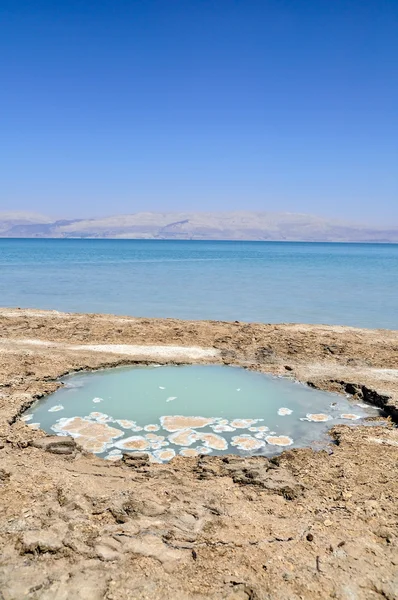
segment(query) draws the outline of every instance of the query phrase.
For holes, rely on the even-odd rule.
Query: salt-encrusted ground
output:
[[[357,397],[383,406],[392,419],[398,420],[398,332],[308,325],[273,325],[122,318],[99,315],[71,315],[54,312],[1,309],[0,318],[0,599],[74,600],[143,598],[164,599],[214,598],[291,600],[312,598],[367,599],[398,599],[398,431],[392,423],[378,427],[335,427],[329,452],[287,451],[271,462],[264,458],[177,457],[166,465],[148,464],[144,458],[112,463],[81,452],[72,439],[48,438],[17,417],[37,396],[55,390],[57,377],[74,370],[146,360],[160,362],[226,362],[293,377],[322,389],[355,393]]]

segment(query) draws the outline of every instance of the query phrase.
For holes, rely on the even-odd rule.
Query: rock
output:
[[[287,471],[283,469],[272,469],[267,473],[267,477],[264,478],[258,483],[264,488],[270,491],[281,495],[287,499],[290,500],[300,497],[303,493],[305,487],[300,483]]]
[[[149,534],[142,537],[130,538],[125,542],[124,547],[125,551],[138,555],[155,559],[161,563],[167,572],[172,572],[177,565],[182,563],[180,562],[189,556],[192,560],[192,556],[190,552],[186,550],[177,550],[169,547],[156,535]]]
[[[120,557],[120,553],[112,548],[105,544],[98,544],[95,546],[95,550],[97,555],[100,560],[107,561],[111,561],[118,560]]]
[[[20,542],[21,546],[21,554],[30,553],[55,553],[63,548],[63,542],[59,535],[54,532],[39,530],[34,531],[28,531],[23,534]]]
[[[37,439],[31,442],[32,446],[54,454],[70,455],[73,454],[76,450],[77,445],[74,439],[68,436],[47,436],[42,438]]]
[[[8,481],[10,478],[10,473],[4,469],[2,467],[0,470],[0,482],[4,483]]]
[[[119,506],[113,506],[109,508],[109,509],[116,522],[120,524],[125,523],[127,522],[129,518],[127,514],[123,508]]]
[[[261,347],[258,347],[255,353],[256,360],[260,363],[266,362],[267,363],[274,362],[276,357],[275,351],[273,350],[271,346],[265,346]]]
[[[151,517],[159,516],[163,514],[167,511],[167,507],[153,500],[146,499],[142,500],[131,498],[130,500],[123,504],[123,509],[125,513],[129,516],[134,516],[143,515]]]
[[[149,459],[149,455],[146,453],[140,453],[123,453],[123,457],[122,460],[127,466],[135,468],[149,467],[150,463]]]
[[[26,596],[30,598],[40,598],[40,600],[103,600],[108,588],[107,582],[109,576],[103,567],[101,569],[91,570],[87,569],[76,573],[67,573],[58,580],[51,583],[46,578],[46,585],[40,590],[38,595],[30,596]]]

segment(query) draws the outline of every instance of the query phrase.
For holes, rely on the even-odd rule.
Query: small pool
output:
[[[125,367],[73,375],[63,378],[63,387],[53,394],[39,401],[22,417],[31,427],[40,428],[49,433],[68,434],[76,438],[84,448],[109,460],[118,460],[124,451],[149,453],[152,461],[165,463],[176,455],[189,456],[232,453],[273,455],[287,447],[319,446],[327,440],[325,433],[333,424],[358,422],[370,414],[375,414],[375,409],[357,404],[343,396],[315,390],[290,380],[270,376],[236,367],[202,366],[153,366]]]

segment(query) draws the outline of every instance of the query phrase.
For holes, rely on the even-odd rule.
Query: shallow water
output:
[[[69,311],[110,313],[151,317],[169,317],[189,319],[237,320],[255,322],[291,322],[336,324],[375,328],[398,329],[396,302],[398,295],[398,244],[365,244],[262,242],[127,240],[0,239],[0,305]]]
[[[71,434],[87,449],[111,460],[118,458],[122,450],[150,452],[153,460],[169,460],[174,454],[193,455],[200,453],[224,454],[231,453],[273,455],[284,447],[319,446],[327,442],[326,432],[332,425],[340,423],[358,423],[369,414],[377,414],[374,408],[367,409],[340,395],[315,390],[290,380],[272,377],[240,368],[213,366],[192,366],[126,367],[68,376],[62,380],[65,385],[52,395],[37,402],[23,417],[30,425],[39,426],[48,433]]]

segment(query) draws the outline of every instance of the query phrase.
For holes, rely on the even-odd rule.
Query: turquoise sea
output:
[[[270,322],[296,322],[352,325],[362,327],[398,329],[398,244],[356,244],[324,243],[132,240],[0,239],[0,305],[62,310],[66,311],[112,313],[138,316]]]

